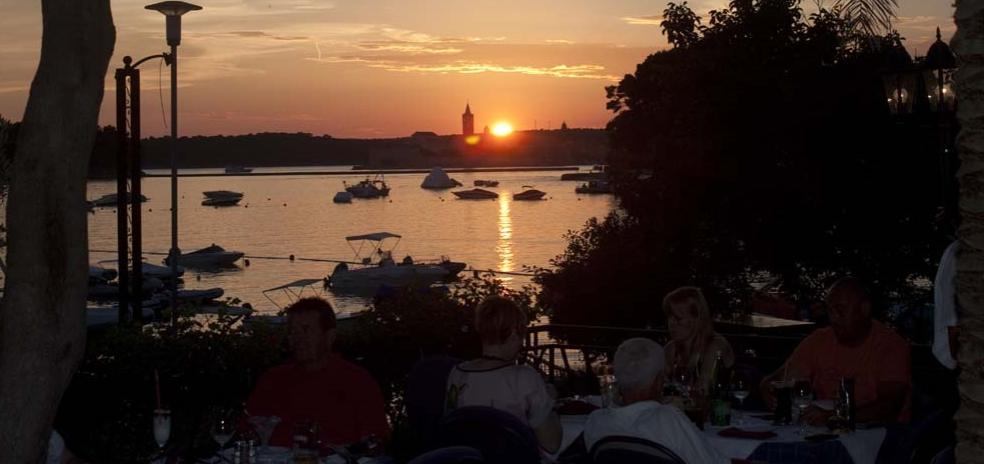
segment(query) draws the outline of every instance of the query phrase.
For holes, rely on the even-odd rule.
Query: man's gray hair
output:
[[[619,389],[623,392],[633,391],[650,388],[657,377],[663,372],[665,364],[664,350],[659,344],[647,338],[633,338],[625,341],[619,346],[615,354],[614,363],[614,370]]]

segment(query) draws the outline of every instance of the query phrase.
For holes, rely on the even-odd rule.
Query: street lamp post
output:
[[[176,161],[178,137],[177,94],[177,48],[180,43],[181,29],[181,15],[191,11],[200,10],[202,7],[181,1],[165,1],[145,6],[146,9],[157,11],[166,16],[166,35],[167,43],[170,47],[170,53],[171,121],[170,161],[171,173],[171,247],[169,251],[169,262],[171,269],[171,294],[170,301],[172,320],[176,311],[177,293],[177,269],[180,252],[178,245],[178,219],[177,168]]]

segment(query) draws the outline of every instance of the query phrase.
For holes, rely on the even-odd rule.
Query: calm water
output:
[[[392,189],[388,199],[355,200],[350,204],[333,204],[333,194],[344,189],[341,181],[358,182],[365,175],[222,177],[179,178],[179,246],[185,253],[215,243],[225,248],[245,252],[251,264],[219,272],[185,271],[185,287],[191,289],[218,287],[225,289],[225,296],[238,298],[265,312],[278,308],[263,296],[262,290],[303,278],[322,278],[331,272],[334,263],[264,259],[258,257],[288,257],[350,260],[355,257],[344,236],[383,231],[403,235],[393,254],[397,260],[408,254],[417,259],[437,258],[443,255],[468,264],[469,268],[522,272],[524,265],[549,266],[549,260],[564,251],[566,231],[580,228],[589,217],[602,217],[612,209],[615,201],[608,195],[575,195],[576,182],[560,182],[561,171],[450,174],[470,189],[474,179],[496,179],[500,187],[488,189],[500,193],[499,200],[477,201],[457,200],[449,190],[431,191],[419,188],[425,174],[397,174],[384,177]],[[143,180],[143,192],[149,199],[143,206],[143,251],[166,253],[170,244],[170,182],[168,178],[149,178]],[[90,261],[115,260],[115,254],[96,250],[116,250],[116,209],[97,209],[89,218]],[[239,207],[216,208],[201,206],[202,191],[223,189],[245,193]],[[535,202],[513,201],[511,195],[523,190],[526,184],[548,193],[547,200]],[[115,181],[90,181],[87,196],[91,200],[115,191]],[[330,295],[343,312],[363,308],[365,299],[340,295]],[[335,169],[331,168],[258,168],[255,172],[273,172]],[[508,285],[517,287],[529,281],[525,277],[502,276]],[[164,256],[146,254],[146,260],[159,265]],[[219,172],[215,170],[189,170],[185,172]],[[282,294],[275,300],[279,303],[286,301]],[[115,261],[103,265],[116,268]]]

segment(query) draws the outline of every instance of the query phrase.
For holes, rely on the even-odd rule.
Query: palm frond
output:
[[[849,20],[852,27],[870,35],[877,35],[891,31],[892,20],[896,18],[896,12],[898,8],[897,0],[837,0],[833,7],[843,13],[845,17]]]

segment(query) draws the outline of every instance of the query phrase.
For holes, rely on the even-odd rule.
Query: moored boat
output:
[[[444,170],[439,167],[434,167],[431,171],[425,178],[421,184],[421,188],[428,189],[446,189],[461,185],[449,177]]]
[[[361,262],[361,265],[346,263],[338,263],[327,280],[332,289],[342,291],[371,293],[383,286],[428,285],[436,282],[452,279],[465,268],[465,263],[455,262],[446,257],[432,261],[416,261],[408,255],[398,263],[393,260],[392,251],[399,242],[400,235],[384,232],[369,234],[345,237],[351,248],[356,251],[356,262]],[[352,244],[356,242],[372,244],[370,254],[364,257],[360,255],[361,245],[357,250]],[[392,246],[384,249],[383,244],[390,239],[398,240]]]
[[[513,195],[513,199],[517,201],[529,201],[542,200],[546,193],[535,189],[530,189]]]
[[[451,192],[460,199],[495,199],[499,196],[497,193],[482,189],[477,188],[469,190]]]
[[[343,192],[338,192],[334,195],[333,200],[334,203],[351,203],[353,198],[353,194],[347,191],[341,191]]]
[[[390,189],[380,175],[373,179],[367,178],[354,185],[349,185],[343,181],[346,191],[350,193],[357,198],[376,198],[388,196]]]
[[[225,173],[229,174],[238,173],[251,173],[254,169],[246,167],[243,166],[234,165],[230,166],[225,166]]]
[[[478,179],[480,180],[474,180],[473,185],[477,187],[497,187],[499,184],[499,182],[495,180],[482,180]]]
[[[178,265],[193,267],[211,267],[230,266],[236,261],[244,256],[244,252],[234,251],[228,251],[219,246],[213,244],[207,247],[188,253],[182,253],[178,259]],[[164,259],[164,264],[170,264],[170,257]]]
[[[608,181],[598,180],[592,180],[580,185],[575,188],[575,192],[579,194],[606,194],[613,193],[610,183]]]

